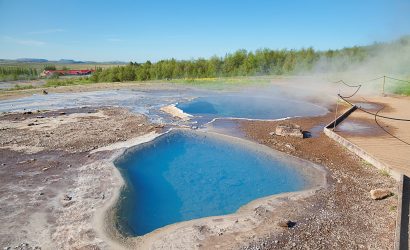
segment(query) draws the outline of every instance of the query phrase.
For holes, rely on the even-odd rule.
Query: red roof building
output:
[[[89,75],[96,70],[90,70],[86,69],[88,70],[44,70],[41,75],[42,76],[49,76],[53,75],[66,76],[83,75]]]

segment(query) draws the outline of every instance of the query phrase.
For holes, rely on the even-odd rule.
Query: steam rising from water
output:
[[[257,95],[262,94],[269,95],[269,91],[274,92],[281,91],[281,94],[290,98],[301,98],[310,100],[323,105],[334,104],[338,93],[348,96],[355,92],[357,88],[352,88],[336,82],[341,80],[352,85],[362,85],[357,95],[359,97],[381,95],[383,90],[383,76],[389,76],[401,79],[410,80],[410,35],[397,41],[392,42],[388,44],[375,44],[364,49],[363,59],[360,61],[353,61],[351,56],[341,56],[330,58],[322,55],[311,71],[302,71],[295,77],[282,77],[273,79],[275,87],[261,90],[260,86],[248,88],[247,92]],[[398,82],[385,78],[385,91],[390,92]],[[381,79],[374,80],[376,77]]]
[[[330,60],[325,57],[321,57],[311,73],[314,75],[318,75],[327,80],[333,82],[340,80],[353,84],[362,84],[359,95],[376,95],[381,94],[383,82],[383,79],[371,80],[384,76],[389,76],[401,79],[409,79],[410,75],[410,35],[388,44],[375,44],[370,47],[366,47],[365,51],[364,60],[360,62],[352,62],[348,57],[341,57]],[[386,90],[390,89],[398,83],[386,78]],[[341,92],[346,94],[353,93],[355,89],[347,88],[341,85]]]

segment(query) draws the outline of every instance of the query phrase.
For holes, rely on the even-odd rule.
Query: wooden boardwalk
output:
[[[377,121],[388,133],[378,126],[374,119],[374,115],[368,114],[360,110],[356,110],[336,128],[335,132],[346,139],[360,147],[379,161],[403,174],[410,176],[410,122],[390,120],[378,117]],[[410,97],[373,97],[371,98],[366,98],[367,102],[362,99],[358,99],[352,102],[375,114],[382,106],[386,107],[380,111],[378,115],[400,118],[410,119]]]

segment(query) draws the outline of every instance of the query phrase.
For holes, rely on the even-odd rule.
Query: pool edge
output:
[[[113,197],[106,204],[97,214],[96,221],[102,229],[98,230],[102,234],[118,247],[129,248],[138,248],[147,249],[152,247],[154,243],[161,244],[160,238],[177,230],[193,232],[197,224],[206,224],[221,220],[225,222],[236,223],[241,219],[245,218],[254,217],[254,211],[260,207],[264,207],[269,206],[273,208],[281,203],[293,200],[297,200],[314,195],[316,191],[328,187],[327,177],[329,172],[324,167],[307,160],[288,154],[279,151],[253,141],[228,135],[207,131],[195,131],[191,129],[183,128],[172,128],[164,133],[155,133],[150,136],[144,135],[129,140],[121,144],[121,148],[115,147],[108,148],[116,151],[112,157],[106,161],[110,168],[114,168],[115,177],[120,179],[120,185],[115,188]],[[227,140],[231,143],[239,143],[248,146],[255,146],[269,154],[273,154],[288,158],[303,164],[304,171],[301,175],[305,176],[305,172],[312,172],[321,173],[321,176],[315,176],[313,181],[309,184],[309,188],[298,191],[281,193],[259,198],[251,201],[237,209],[234,213],[225,215],[205,217],[186,221],[179,222],[162,227],[142,236],[129,237],[122,234],[116,226],[116,213],[121,192],[125,185],[125,181],[115,163],[118,159],[138,146],[150,142],[171,132],[177,132],[182,131],[185,133],[208,135],[215,137],[220,140]],[[315,171],[311,171],[312,166]],[[310,178],[314,177],[311,174]]]

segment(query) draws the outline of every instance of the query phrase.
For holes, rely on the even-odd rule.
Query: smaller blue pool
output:
[[[189,114],[199,116],[222,117],[237,118],[260,119],[275,119],[300,116],[313,116],[322,115],[327,113],[327,109],[311,103],[286,99],[276,96],[269,97],[265,96],[246,96],[243,94],[237,95],[216,95],[196,98],[188,102],[180,103],[176,106],[180,109]]]
[[[305,189],[309,182],[295,167],[294,163],[288,160],[278,153],[263,150],[254,144],[238,143],[201,133],[174,131],[160,137],[153,141],[136,147],[129,151],[116,161],[116,165],[120,170],[126,181],[127,185],[122,194],[118,212],[120,230],[126,234],[133,236],[143,235],[166,225],[182,221],[203,217],[228,214],[234,212],[242,206],[258,198],[275,194]]]

